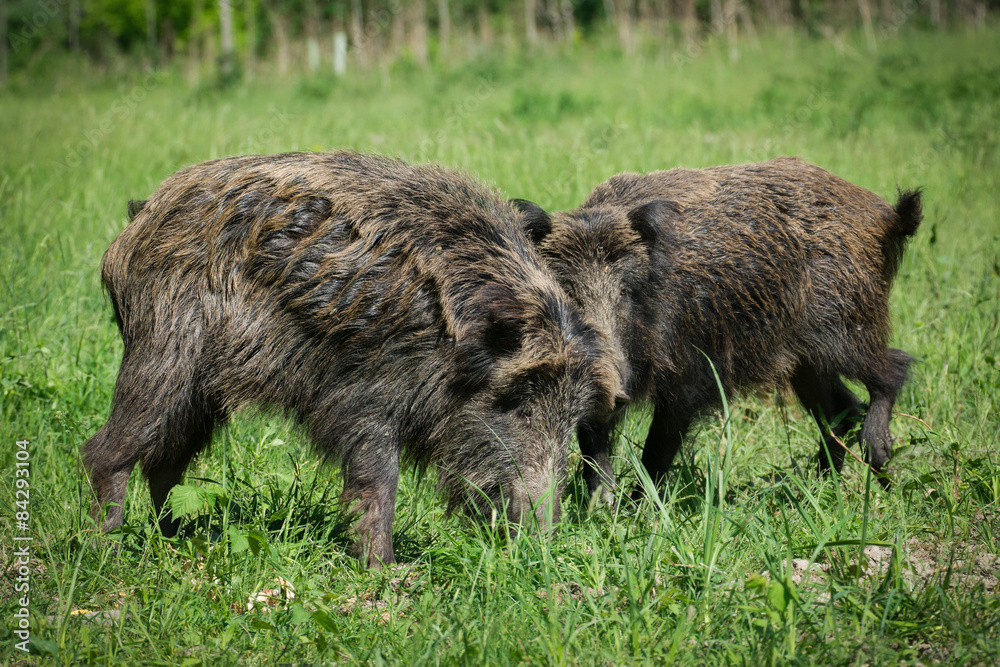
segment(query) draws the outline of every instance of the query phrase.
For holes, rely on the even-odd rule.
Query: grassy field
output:
[[[15,80],[0,96],[0,562],[0,662],[33,664],[145,663],[166,665],[311,663],[420,664],[994,664],[1000,651],[1000,221],[1000,28],[927,34],[905,29],[868,50],[862,38],[815,42],[789,33],[763,37],[732,64],[722,44],[664,45],[628,60],[598,48],[481,60],[431,73],[399,65],[354,78],[267,79],[227,89],[188,86],[178,74],[129,73],[98,79],[69,65],[42,81]],[[894,284],[894,344],[920,359],[897,404],[893,491],[884,492],[849,458],[842,478],[818,480],[811,469],[819,433],[793,399],[766,392],[734,402],[729,412],[703,419],[671,476],[666,498],[619,511],[590,506],[574,479],[563,500],[564,521],[550,539],[519,538],[507,543],[460,516],[446,517],[432,480],[404,474],[396,512],[397,570],[365,571],[348,554],[338,470],[319,465],[301,434],[272,414],[241,415],[220,432],[173,497],[185,520],[179,538],[165,541],[153,529],[151,504],[139,474],[132,476],[120,549],[95,544],[79,450],[106,419],[122,347],[98,279],[101,254],[125,224],[125,202],[148,195],[169,174],[190,163],[232,154],[345,147],[462,168],[508,192],[554,209],[575,206],[598,183],[617,171],[744,162],[795,153],[890,199],[898,186],[925,188],[925,219]],[[649,415],[639,408],[626,421],[616,466],[629,485]],[[18,649],[21,607],[28,609],[32,657]],[[18,479],[28,480],[29,500],[16,495]]]

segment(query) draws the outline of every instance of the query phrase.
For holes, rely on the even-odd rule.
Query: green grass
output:
[[[1000,163],[1000,29],[928,34],[904,30],[869,53],[862,38],[847,37],[842,47],[785,33],[764,36],[733,65],[720,45],[650,47],[632,61],[598,48],[484,59],[435,73],[389,66],[364,77],[258,81],[228,89],[189,88],[176,73],[98,79],[70,63],[46,82],[17,81],[0,95],[0,509],[0,614],[0,660],[60,664],[119,662],[178,665],[291,663],[452,664],[993,664],[1000,649],[1000,599],[997,594],[1000,481]],[[174,500],[186,519],[180,538],[164,541],[152,528],[151,505],[138,473],[131,482],[120,548],[96,542],[86,513],[90,492],[80,465],[80,447],[106,419],[122,347],[98,279],[100,256],[125,223],[125,203],[151,193],[162,179],[185,165],[223,155],[343,147],[464,168],[514,195],[553,209],[575,206],[599,182],[618,171],[742,162],[795,153],[890,199],[898,186],[925,188],[925,221],[905,257],[893,292],[894,344],[920,359],[896,406],[895,489],[884,493],[851,458],[841,478],[820,480],[810,473],[818,435],[808,415],[778,393],[744,397],[694,430],[662,503],[651,500],[617,513],[589,506],[574,478],[563,500],[564,523],[546,540],[524,535],[508,542],[460,516],[446,517],[432,480],[408,472],[402,480],[394,527],[400,570],[364,572],[345,550],[350,537],[337,501],[339,471],[319,464],[299,431],[270,413],[239,416],[192,467]],[[30,612],[34,658],[15,649],[16,577],[16,440],[29,439]],[[648,416],[641,408],[627,418],[617,464],[626,485],[631,484]],[[247,600],[266,589],[278,598],[248,611]],[[811,561],[823,571],[802,578],[792,559]],[[884,566],[867,568],[864,549]]]

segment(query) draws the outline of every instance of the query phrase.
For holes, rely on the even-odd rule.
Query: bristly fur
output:
[[[870,192],[796,158],[779,158],[768,162],[694,170],[674,169],[647,174],[621,173],[596,187],[581,208],[546,219],[536,204],[517,202],[530,219],[534,239],[566,290],[596,326],[610,336],[615,352],[627,358],[627,392],[633,399],[652,398],[655,412],[642,459],[649,473],[657,481],[666,473],[693,419],[719,403],[715,371],[728,395],[750,386],[773,386],[789,382],[821,427],[820,469],[842,466],[844,452],[837,442],[864,413],[862,402],[841,382],[841,375],[865,383],[871,398],[860,436],[873,469],[881,473],[892,452],[889,414],[912,358],[887,346],[890,334],[888,295],[907,240],[914,235],[921,220],[920,190],[901,192],[895,208]],[[616,483],[608,457],[612,424],[587,424],[579,432],[590,491]]]
[[[463,175],[434,166],[413,166],[376,156],[337,152],[284,154],[221,159],[189,167],[168,178],[147,201],[129,203],[131,222],[105,253],[101,276],[113,305],[125,348],[109,421],[85,446],[85,460],[96,494],[95,511],[112,502],[103,529],[122,524],[121,507],[130,470],[140,462],[158,512],[187,465],[232,412],[252,403],[277,405],[304,421],[319,451],[344,465],[344,503],[357,503],[359,549],[370,565],[392,562],[391,526],[400,459],[438,464],[450,504],[490,513],[490,503],[516,521],[544,514],[538,503],[550,486],[562,482],[568,441],[579,420],[611,411],[620,377],[606,350],[606,339],[584,321],[546,268],[522,230],[521,214],[494,192]],[[494,398],[531,368],[532,386],[519,388],[515,404],[498,407]],[[160,528],[173,534],[178,523],[166,512]]]

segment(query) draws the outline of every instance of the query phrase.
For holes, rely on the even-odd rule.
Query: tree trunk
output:
[[[277,54],[277,66],[279,74],[283,75],[287,74],[290,68],[290,43],[289,36],[288,21],[286,16],[274,10],[270,10],[268,15],[273,31],[276,44]]]
[[[360,0],[352,0],[351,6],[350,29],[350,34],[351,46],[354,52],[359,65],[363,68],[368,64],[367,54],[369,46],[365,38],[363,26],[363,12]]]
[[[573,5],[572,0],[545,0],[544,5],[544,11],[552,27],[554,36],[556,39],[568,42],[572,40],[574,29]]]
[[[406,42],[407,34],[407,24],[408,16],[407,12],[401,10],[392,14],[389,27],[389,36],[387,52],[390,59],[396,58],[405,52],[407,46]]]
[[[737,17],[739,0],[726,0],[723,13],[723,17],[729,50],[729,54],[731,62],[735,62],[739,59],[738,40]]]
[[[561,39],[563,35],[561,16],[558,4],[560,0],[542,0],[541,9],[548,23],[551,27],[552,32],[554,39]]]
[[[233,35],[233,21],[231,0],[219,0],[220,26],[220,42],[221,48],[220,71],[223,78],[227,79],[233,74],[235,62],[234,44]]]
[[[660,22],[661,18],[659,9],[656,0],[638,0],[636,11],[640,28],[644,28],[649,32],[656,34],[660,28]]]
[[[631,55],[635,49],[636,43],[634,21],[634,0],[614,0],[613,4],[614,8],[614,19],[622,48],[623,52],[627,55]]]
[[[872,10],[868,0],[858,0],[858,6],[869,51],[874,53],[877,49],[872,14]]]
[[[414,0],[411,9],[410,32],[410,41],[412,53],[415,60],[419,65],[423,66],[428,63],[428,45],[427,41],[428,35],[426,8],[426,4],[425,0]]]
[[[255,70],[256,42],[257,38],[256,17],[256,4],[254,0],[244,0],[244,7],[246,26],[246,39],[247,41],[245,59],[245,73],[248,80],[252,79]]]
[[[929,0],[929,15],[931,23],[936,27],[939,27],[941,23],[941,4],[940,0]]]
[[[752,45],[754,49],[759,50],[760,46],[756,29],[754,24],[750,7],[744,2],[737,0],[740,20],[743,31],[748,43]]]
[[[891,0],[879,0],[879,15],[882,21],[886,25],[895,26],[897,18],[896,16],[897,10],[895,3]]]
[[[438,25],[438,32],[440,47],[440,52],[443,57],[448,57],[450,50],[450,43],[451,29],[450,14],[448,0],[438,0],[437,5],[439,22]]]
[[[321,56],[318,36],[321,27],[320,12],[315,0],[306,0],[304,10],[302,15],[304,19],[304,32],[306,40],[306,49],[307,65],[310,72],[315,72],[319,70],[321,60]]]
[[[573,0],[560,0],[560,11],[562,18],[562,22],[565,38],[567,42],[572,42],[575,30],[575,23],[573,11]]]
[[[151,68],[156,69],[158,62],[157,23],[155,0],[145,0],[145,7],[147,38],[148,48]]]
[[[718,35],[725,31],[725,23],[723,7],[723,0],[710,0],[710,29],[713,34]]]
[[[478,40],[481,46],[485,48],[492,46],[494,36],[490,16],[486,7],[484,4],[480,4],[477,12]]]
[[[526,39],[529,45],[535,45],[538,40],[538,36],[536,19],[537,13],[537,5],[536,0],[524,0],[525,22]]]
[[[346,72],[347,38],[346,33],[339,29],[334,33],[333,40],[333,65],[334,73],[339,77],[343,76]]]
[[[5,87],[7,83],[8,71],[8,26],[7,22],[8,16],[7,0],[0,0],[0,87]]]
[[[193,85],[197,85],[200,80],[200,70],[204,55],[204,46],[201,32],[200,19],[203,13],[204,5],[204,0],[195,0],[189,28],[190,40],[190,45],[188,49],[188,80]]]
[[[675,13],[680,23],[685,40],[689,42],[693,41],[696,36],[698,26],[695,8],[695,0],[676,0]]]
[[[69,4],[69,47],[73,53],[78,53],[80,49],[81,4],[80,0],[71,0]]]

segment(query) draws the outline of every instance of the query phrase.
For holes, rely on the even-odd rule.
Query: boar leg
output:
[[[891,457],[893,437],[889,429],[891,413],[899,390],[906,381],[909,366],[913,358],[901,350],[889,349],[881,374],[860,378],[868,389],[870,396],[869,407],[861,430],[860,439],[866,453],[866,459],[876,473],[884,473],[886,464]],[[878,480],[885,488],[889,488],[890,482],[887,476],[882,476]]]
[[[611,501],[617,482],[610,460],[612,436],[618,419],[613,418],[601,423],[584,423],[578,430],[578,438],[584,465],[583,474],[590,497],[601,492],[603,500]]]
[[[791,378],[792,387],[803,406],[809,411],[819,427],[822,436],[818,456],[818,467],[821,474],[827,473],[832,466],[837,472],[841,472],[846,452],[840,443],[853,426],[860,418],[862,413],[861,402],[843,383],[836,374],[822,374],[814,367],[804,363],[796,369]]]
[[[180,523],[165,506],[170,490],[180,482],[183,473],[194,456],[208,444],[211,438],[217,418],[222,422],[225,418],[205,402],[196,399],[184,401],[182,405],[176,406],[159,435],[159,443],[143,461],[143,473],[147,479],[154,508],[162,534],[168,538],[176,535]]]
[[[103,533],[123,525],[123,510],[129,476],[137,461],[137,455],[133,453],[128,438],[123,436],[129,429],[128,419],[121,416],[123,410],[116,409],[105,424],[84,446],[84,461],[95,496],[91,509],[91,516],[96,520],[100,519],[101,511],[107,507],[101,527]],[[116,434],[117,438],[112,438],[111,433]]]
[[[341,498],[345,506],[353,505],[353,512],[363,514],[353,529],[359,539],[351,549],[370,569],[395,564],[392,534],[392,528],[399,473],[399,448],[392,445],[376,447],[373,443],[359,448],[345,462],[345,483]]]
[[[115,389],[111,414],[107,422],[84,446],[84,460],[96,495],[91,514],[97,519],[104,506],[109,505],[102,528],[105,532],[122,525],[124,504],[128,479],[133,468],[140,460],[149,484],[154,505],[159,518],[168,492],[178,481],[189,460],[209,441],[217,414],[195,389],[194,366],[191,353],[198,348],[181,344],[165,345],[150,352],[136,352],[136,347],[127,345]],[[177,525],[168,514],[159,520],[164,534],[170,536],[176,533]]]
[[[680,449],[685,435],[693,419],[693,413],[666,408],[661,402],[654,407],[652,420],[643,451],[642,462],[652,481],[658,486],[662,483],[672,464],[673,460]],[[643,496],[642,484],[637,484],[632,495],[633,499]]]

